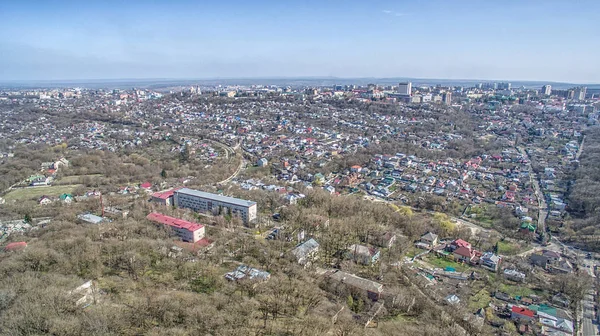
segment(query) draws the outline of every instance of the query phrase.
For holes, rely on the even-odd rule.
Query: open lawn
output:
[[[491,301],[491,296],[489,292],[485,289],[482,289],[474,295],[469,298],[469,309],[473,311],[475,311],[481,308],[484,308],[489,307],[488,306]]]
[[[497,249],[498,254],[503,255],[513,255],[517,254],[523,250],[523,249],[519,244],[513,243],[506,241],[500,241],[497,243],[498,251]]]
[[[500,291],[505,293],[511,296],[512,297],[518,296],[525,297],[534,293],[535,292],[531,289],[527,287],[523,286],[514,286],[510,285],[502,284],[499,288]]]
[[[431,256],[430,256],[425,259],[425,261],[434,266],[437,267],[444,269],[447,267],[451,267],[453,268],[458,272],[462,272],[468,269],[468,266],[461,264],[443,257]]]
[[[67,185],[77,184],[82,183],[84,178],[91,178],[89,179],[95,178],[99,178],[103,176],[102,174],[91,174],[89,175],[78,175],[66,176],[61,178],[57,180],[57,182],[66,186]]]
[[[42,196],[56,197],[64,193],[71,193],[80,185],[63,185],[59,186],[51,186],[35,187],[21,188],[13,190],[7,194],[4,198],[8,201],[15,200],[24,200],[37,199]]]

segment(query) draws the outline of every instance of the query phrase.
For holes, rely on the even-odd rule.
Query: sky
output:
[[[600,83],[600,19],[600,0],[509,0],[505,1],[429,0],[344,0],[262,1],[240,0],[103,1],[1,0],[0,5],[0,80],[49,80],[166,78],[170,79],[304,77],[400,77],[423,78],[551,81],[577,83]]]

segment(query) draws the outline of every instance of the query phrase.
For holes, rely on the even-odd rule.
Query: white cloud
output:
[[[396,17],[400,17],[409,15],[410,14],[398,12],[390,10],[383,10],[382,12],[387,15],[395,16]]]

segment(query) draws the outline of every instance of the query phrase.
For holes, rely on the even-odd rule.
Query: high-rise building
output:
[[[578,88],[574,88],[574,92],[573,99],[576,100],[585,100],[585,98],[587,91],[587,87],[576,87]]]
[[[506,82],[502,82],[497,84],[497,89],[502,90],[510,90],[511,88],[511,83]]]
[[[546,85],[542,86],[541,94],[544,95],[548,96],[551,95],[552,91],[551,85]]]
[[[450,105],[452,101],[452,93],[450,92],[445,92],[443,95],[443,103],[446,105]]]
[[[493,83],[489,82],[487,83],[483,83],[482,85],[482,89],[493,90],[499,89],[498,88],[498,83]]]
[[[405,82],[403,83],[399,83],[397,92],[401,95],[409,96],[411,95],[412,87],[412,83],[410,82]]]

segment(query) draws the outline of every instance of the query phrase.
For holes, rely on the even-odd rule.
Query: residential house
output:
[[[530,256],[530,262],[535,266],[541,267],[545,269],[549,268],[548,267],[551,263],[551,259],[548,257],[540,253],[535,253]]]
[[[291,205],[297,204],[298,199],[300,199],[299,195],[291,193],[285,195],[284,198],[286,202],[287,203]]]
[[[504,278],[517,282],[523,282],[526,276],[525,274],[516,270],[510,269],[505,269],[503,272],[503,274]]]
[[[547,257],[548,257],[551,262],[558,262],[562,260],[562,257],[560,253],[554,251],[548,250],[543,250],[541,254]]]
[[[435,247],[438,243],[438,235],[431,232],[427,232],[427,233],[421,236],[419,242],[420,243],[424,246],[429,249]]]
[[[511,319],[515,321],[533,321],[535,316],[535,312],[534,311],[524,307],[514,306],[512,306],[511,311]]]
[[[266,158],[262,158],[257,161],[257,166],[262,167],[264,167],[268,165],[268,160]]]
[[[496,291],[494,294],[494,296],[495,298],[506,302],[510,302],[514,300],[507,294],[503,292]]]
[[[522,221],[519,231],[524,234],[532,236],[534,235],[536,230],[536,226],[534,224],[524,221],[523,223]]]
[[[448,248],[449,252],[452,252],[453,257],[458,261],[463,262],[470,262],[474,259],[477,254],[477,251],[473,249],[470,243],[465,241],[461,239],[456,239],[450,244]]]
[[[332,186],[327,186],[323,188],[325,189],[323,190],[325,190],[331,194],[334,194],[335,192],[335,188]]]
[[[539,321],[542,326],[542,330],[541,335],[546,335],[550,336],[559,335],[564,336],[569,335],[573,335],[574,329],[573,321],[569,319],[562,318],[558,318],[549,314],[542,312],[538,312]]]
[[[44,205],[51,204],[52,202],[52,201],[49,197],[44,195],[43,197],[42,195],[38,201],[38,202],[40,205]]]
[[[267,281],[270,277],[270,273],[265,271],[260,270],[244,265],[239,265],[234,271],[226,273],[225,276],[226,279],[232,281],[236,281],[244,279],[257,280]]]
[[[49,185],[52,181],[52,177],[47,177],[43,175],[34,175],[29,178],[28,181],[29,182],[31,186],[42,186]]]
[[[373,234],[369,236],[369,242],[376,246],[384,248],[390,248],[395,242],[397,238],[396,234],[390,231],[385,231],[387,232],[380,232]]]
[[[555,295],[554,295],[551,300],[554,304],[562,306],[566,308],[569,307],[569,306],[571,302],[564,294],[560,293],[559,293]]]
[[[60,194],[59,199],[65,203],[69,204],[73,202],[74,199],[72,195],[70,194],[65,193],[61,195]]]
[[[350,170],[351,172],[356,173],[360,173],[362,169],[362,167],[358,165],[355,165],[350,168]]]
[[[445,300],[446,302],[451,305],[455,305],[459,303],[460,303],[460,299],[457,295],[453,294],[449,295],[445,298]]]
[[[374,263],[379,259],[380,255],[380,251],[376,249],[368,247],[363,245],[353,244],[348,248],[347,253],[347,257],[353,260],[358,263],[365,265],[370,265]]]
[[[76,217],[84,222],[91,224],[99,224],[105,222],[109,222],[111,221],[106,218],[102,217],[88,213],[84,213],[86,214],[81,214]]]
[[[485,252],[480,259],[480,263],[482,267],[494,272],[496,272],[500,263],[501,259],[501,257],[497,255],[492,252]]]
[[[364,291],[371,300],[375,301],[379,300],[383,292],[383,285],[374,281],[373,281],[359,277],[353,274],[351,274],[341,271],[335,271],[329,275],[329,279],[334,281],[356,289]]]
[[[552,264],[549,268],[550,272],[557,273],[571,273],[575,270],[571,263],[567,260],[564,260],[564,259],[559,261]]]
[[[307,266],[316,258],[319,248],[318,242],[311,238],[296,247],[292,250],[292,254],[296,257],[297,261],[300,265]]]

